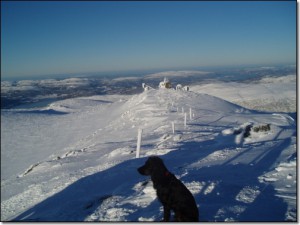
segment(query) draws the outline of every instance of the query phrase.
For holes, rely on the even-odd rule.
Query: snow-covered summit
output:
[[[200,213],[200,221],[296,221],[296,125],[294,119],[283,113],[266,113],[249,110],[211,95],[167,89],[145,91],[132,97],[120,95],[83,97],[58,101],[44,108],[23,110],[7,110],[1,114],[2,160],[1,171],[6,175],[1,178],[1,221],[156,221],[162,218],[162,210],[150,180],[139,175],[136,170],[151,155],[158,155],[164,159],[166,165],[191,191],[195,197]],[[137,130],[143,129],[140,158],[136,159]],[[176,131],[172,132],[172,121]],[[259,130],[260,126],[268,128]]]

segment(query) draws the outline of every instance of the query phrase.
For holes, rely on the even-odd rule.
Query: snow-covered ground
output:
[[[251,84],[229,83],[229,87],[224,84],[211,84],[210,86],[192,87],[190,92],[170,90],[150,90],[133,96],[119,95],[109,95],[75,98],[55,102],[44,108],[2,110],[1,115],[1,221],[156,221],[162,218],[162,206],[158,201],[150,179],[140,175],[137,170],[150,155],[160,155],[166,165],[189,189],[193,193],[199,208],[200,221],[297,221],[296,121],[286,113],[254,111],[224,100],[251,102],[244,93],[249,93],[249,97],[260,99],[261,86],[271,89],[278,84],[278,92],[270,92],[276,99],[275,94],[295,100],[296,92],[294,81],[286,82],[292,77],[285,77],[284,82],[271,78],[257,85]],[[138,128],[143,128],[140,158],[135,159]],[[184,127],[184,113],[187,113],[187,125]],[[172,132],[171,122],[175,122],[175,133]],[[235,99],[238,94],[240,98]]]
[[[236,82],[222,82],[212,83],[201,85],[196,85],[191,87],[191,90],[200,93],[204,93],[219,97],[228,101],[232,102],[250,109],[253,109],[261,111],[280,112],[296,112],[296,75],[287,75],[289,76],[275,77],[268,77],[264,78],[251,82],[244,83]]]

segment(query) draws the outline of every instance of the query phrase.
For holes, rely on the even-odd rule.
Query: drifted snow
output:
[[[193,194],[199,207],[200,221],[296,221],[296,122],[286,114],[280,113],[275,114],[252,111],[210,95],[170,90],[150,90],[141,94],[132,96],[96,96],[58,101],[45,108],[30,110],[4,110],[1,116],[1,146],[2,152],[1,175],[1,221],[157,221],[162,219],[163,209],[157,198],[150,179],[139,174],[136,169],[143,164],[149,155],[160,155],[171,172],[175,174],[189,189]],[[239,137],[239,142],[233,130],[244,128],[246,124],[270,124],[271,131],[256,134],[252,133],[248,138]],[[135,159],[137,132],[139,128],[143,129],[140,159]],[[188,114],[187,125],[184,129],[184,114],[182,109]],[[175,134],[172,133],[171,122],[175,122]],[[190,121],[189,114],[191,107],[194,115]]]

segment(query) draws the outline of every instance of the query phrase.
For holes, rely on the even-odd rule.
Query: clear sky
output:
[[[43,1],[11,1],[1,1],[1,76],[5,77],[75,73],[117,71],[144,70],[166,68],[182,68],[208,66],[218,66],[256,64],[296,64],[296,1],[271,1],[263,2],[259,1],[247,2],[242,1],[222,2],[195,1],[189,2],[182,1],[168,2],[142,2],[62,1],[47,2]]]

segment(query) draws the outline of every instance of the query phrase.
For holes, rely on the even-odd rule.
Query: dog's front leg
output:
[[[163,222],[169,222],[170,218],[171,211],[169,207],[165,206],[164,207],[164,217]]]

